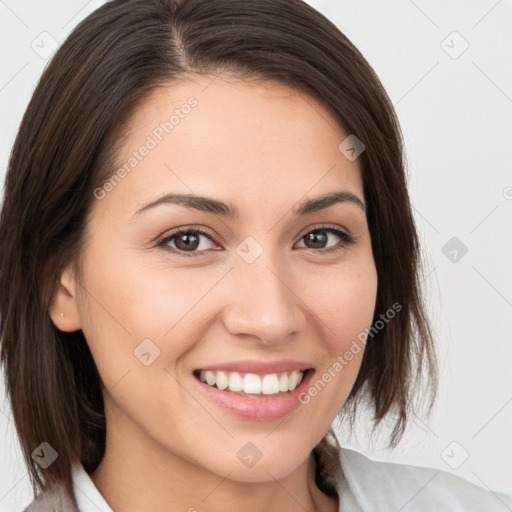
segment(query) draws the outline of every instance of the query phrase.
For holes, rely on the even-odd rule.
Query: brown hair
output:
[[[419,243],[407,190],[402,136],[394,109],[376,74],[353,44],[329,20],[301,0],[114,0],[103,5],[80,23],[61,46],[42,75],[23,118],[10,158],[0,222],[0,263],[1,363],[5,366],[6,388],[34,492],[61,487],[72,496],[71,464],[79,460],[88,473],[97,467],[105,451],[105,421],[101,380],[82,332],[65,333],[56,329],[48,313],[52,296],[65,266],[77,260],[84,242],[84,231],[95,188],[112,175],[124,121],[152,90],[191,73],[233,72],[236,76],[278,81],[319,100],[348,134],[355,134],[367,147],[359,157],[363,178],[367,215],[378,279],[378,286],[374,322],[396,302],[402,306],[400,313],[367,341],[360,371],[341,413],[353,422],[358,404],[364,401],[374,413],[374,428],[386,417],[394,417],[389,446],[395,446],[403,434],[416,397],[421,376],[426,372],[431,410],[437,389],[437,366],[432,336],[421,294]],[[57,460],[43,472],[30,455],[45,440],[60,454]]]

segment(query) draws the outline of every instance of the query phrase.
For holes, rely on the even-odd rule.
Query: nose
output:
[[[275,260],[265,256],[265,251],[256,261],[249,263],[241,259],[235,263],[235,267],[230,274],[230,285],[226,291],[229,295],[227,305],[224,309],[223,320],[225,328],[232,334],[236,336],[244,335],[258,339],[259,343],[266,345],[275,345],[288,340],[291,335],[299,333],[304,327],[306,323],[304,312],[305,305],[297,288],[297,283],[289,269],[285,270],[275,264]]]

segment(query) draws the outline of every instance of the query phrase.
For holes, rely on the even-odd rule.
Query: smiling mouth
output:
[[[292,391],[301,383],[303,379],[312,369],[300,370],[295,370],[288,372],[282,372],[265,374],[259,375],[254,373],[232,372],[224,371],[206,370],[206,371],[198,369],[193,372],[194,376],[204,384],[222,391],[227,391],[242,395],[262,396],[263,395],[268,397],[284,395]]]

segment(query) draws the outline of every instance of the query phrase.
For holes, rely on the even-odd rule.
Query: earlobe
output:
[[[55,291],[49,313],[53,323],[60,330],[66,332],[73,332],[81,329],[81,316],[77,301],[76,290],[76,281],[71,270],[67,267],[63,272],[59,283]]]

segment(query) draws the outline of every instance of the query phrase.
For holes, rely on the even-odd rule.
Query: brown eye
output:
[[[171,252],[176,253],[181,256],[194,257],[200,256],[213,249],[206,247],[209,242],[202,242],[203,238],[211,242],[220,245],[213,236],[201,229],[196,228],[192,229],[180,229],[170,233],[165,236],[159,241],[157,245]],[[338,229],[331,227],[318,227],[308,232],[300,238],[305,241],[305,249],[310,249],[320,253],[324,253],[343,249],[354,243],[355,239],[350,235]],[[328,245],[333,236],[340,239],[341,242]]]
[[[319,252],[325,252],[336,251],[334,250],[345,248],[354,243],[354,238],[343,231],[330,227],[319,227],[305,234],[301,239],[305,241],[306,248],[316,250]],[[341,240],[341,243],[328,246],[329,240],[331,237],[328,235],[333,235]]]
[[[161,246],[181,255],[195,257],[209,250],[204,244],[208,245],[208,242],[202,242],[202,238],[205,238],[211,242],[215,242],[212,237],[205,231],[198,229],[182,229],[173,232],[167,235],[158,242],[158,246]]]
[[[193,233],[189,233],[183,232],[178,235],[174,235],[173,239],[175,240],[175,244],[177,249],[188,251],[192,251],[198,248],[200,244],[200,235]]]

